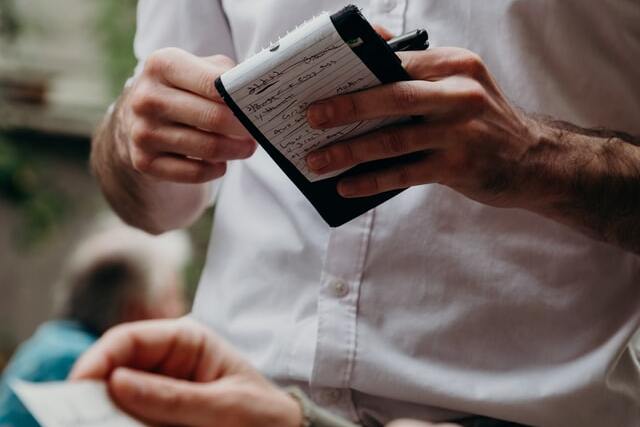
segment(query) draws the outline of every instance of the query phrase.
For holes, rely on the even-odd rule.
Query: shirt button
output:
[[[383,13],[387,13],[392,11],[397,5],[397,0],[378,0],[375,6],[378,12]]]
[[[349,285],[343,281],[337,280],[339,281],[334,281],[331,285],[331,291],[334,296],[338,298],[341,298],[346,296],[349,292]]]

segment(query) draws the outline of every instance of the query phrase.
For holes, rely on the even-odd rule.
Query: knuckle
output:
[[[400,134],[397,130],[393,129],[394,130],[387,130],[382,132],[380,142],[384,154],[393,155],[403,154],[408,151],[407,142]]]
[[[210,94],[217,93],[217,89],[215,87],[215,80],[217,77],[217,75],[213,73],[203,72],[198,78],[197,86],[200,92],[204,94]]]
[[[471,81],[466,89],[464,93],[464,100],[467,108],[471,109],[475,111],[481,111],[488,105],[489,101],[489,96],[483,85],[476,81]]]
[[[164,107],[164,102],[159,98],[153,95],[152,91],[141,85],[134,93],[130,102],[131,109],[134,114],[141,116],[153,115],[162,111]]]
[[[351,143],[346,143],[336,146],[335,156],[340,164],[349,165],[356,163],[358,161],[357,156],[353,147]]]
[[[146,59],[143,73],[152,76],[161,76],[171,69],[173,63],[173,59],[176,55],[178,48],[164,48],[154,52]]]
[[[400,109],[406,109],[414,105],[418,102],[419,96],[418,91],[416,87],[410,83],[401,82],[391,86],[391,98],[395,104],[396,107]]]
[[[131,163],[134,169],[139,172],[144,173],[148,173],[151,169],[152,157],[143,151],[138,149],[133,149],[131,153]]]
[[[477,54],[473,52],[469,51],[464,51],[461,55],[459,61],[462,70],[467,74],[473,77],[480,78],[484,77],[486,74],[486,67],[481,57]]]
[[[229,57],[225,55],[218,54],[211,57],[212,61],[226,68],[232,68],[235,64],[235,62]]]
[[[221,124],[222,118],[222,113],[220,108],[216,106],[212,106],[212,107],[205,109],[201,112],[201,121],[209,126],[213,130],[217,128]]]
[[[156,136],[153,128],[144,122],[138,121],[132,126],[130,138],[133,145],[139,147],[143,147],[149,142],[154,140]]]
[[[128,328],[126,324],[122,324],[113,327],[105,332],[101,340],[107,342],[119,341],[125,338],[127,334]]]

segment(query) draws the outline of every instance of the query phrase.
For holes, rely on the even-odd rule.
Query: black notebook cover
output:
[[[337,182],[344,177],[382,168],[391,163],[395,163],[399,159],[389,159],[362,164],[335,177],[314,182],[310,182],[284,155],[280,153],[241,110],[226,90],[220,77],[216,81],[216,88],[225,102],[257,141],[311,203],[326,222],[332,227],[337,227],[357,217],[398,194],[404,190],[398,190],[364,198],[343,198],[337,191]],[[330,16],[331,20],[340,36],[368,68],[383,84],[406,80],[410,78],[402,66],[400,60],[384,40],[375,31],[356,6],[351,5]],[[362,39],[362,43],[348,43],[358,39]]]

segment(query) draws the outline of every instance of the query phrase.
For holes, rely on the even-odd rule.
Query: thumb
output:
[[[207,425],[212,418],[209,405],[211,399],[207,398],[204,384],[194,383],[139,371],[135,371],[127,368],[118,368],[113,373],[109,381],[109,391],[116,402],[122,409],[138,418],[154,423],[169,424],[177,424],[187,426],[198,426]]]

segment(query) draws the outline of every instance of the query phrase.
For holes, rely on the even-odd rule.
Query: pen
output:
[[[387,42],[391,49],[396,52],[403,51],[411,51],[426,50],[429,46],[429,40],[427,31],[424,29],[418,29],[394,38]]]

